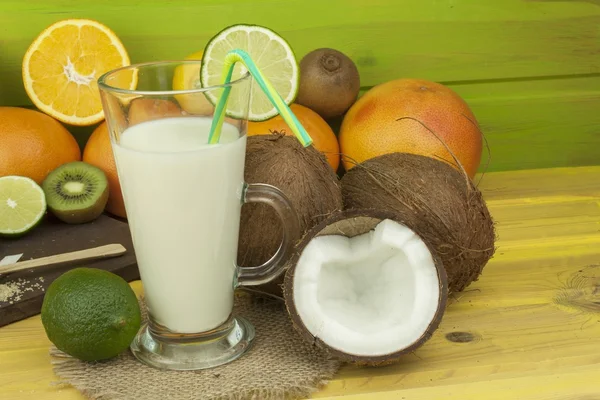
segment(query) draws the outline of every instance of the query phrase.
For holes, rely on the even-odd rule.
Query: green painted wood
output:
[[[29,43],[49,24],[65,18],[93,18],[105,23],[120,36],[135,62],[181,57],[203,48],[207,40],[225,26],[236,23],[256,23],[274,28],[291,43],[299,58],[314,48],[328,46],[344,51],[357,63],[365,89],[378,83],[402,77],[417,77],[442,82],[457,90],[469,102],[484,128],[492,150],[492,161],[488,170],[496,170],[595,164],[600,160],[600,116],[600,1],[510,0],[217,0],[190,1],[186,0],[82,0],[75,2],[67,0],[1,0],[0,5],[0,105],[30,105],[23,89],[20,72],[21,59]],[[76,128],[76,135],[82,145],[91,128]]]
[[[496,171],[550,167],[594,165],[600,164],[600,76],[511,82],[496,82],[456,85],[452,86],[469,104],[477,117],[488,142],[491,152],[491,158],[487,171]],[[480,171],[485,170],[485,155]]]
[[[203,47],[208,39],[226,25],[241,22],[263,24],[280,32],[292,45],[300,57],[315,47],[330,46],[348,53],[359,65],[363,86],[370,86],[379,82],[403,76],[416,76],[445,82],[596,73],[600,73],[600,7],[584,1],[547,2],[514,0],[329,0],[206,0],[200,1],[178,0],[79,0],[1,0],[0,5],[1,54],[0,73],[3,78],[0,104],[27,102],[20,81],[20,63],[27,46],[43,28],[59,19],[81,17],[95,18],[111,27],[122,39],[129,51],[133,62],[182,57]]]

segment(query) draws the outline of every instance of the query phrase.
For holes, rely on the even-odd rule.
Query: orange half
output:
[[[103,120],[104,116],[97,84],[98,78],[107,71],[131,64],[128,53],[120,40],[112,30],[97,21],[86,19],[67,19],[55,23],[44,30],[30,45],[23,59],[22,72],[26,93],[38,109],[65,123],[82,126],[94,124]],[[137,76],[133,72],[129,74],[120,74],[123,82],[117,82],[119,87],[134,89],[137,83]]]

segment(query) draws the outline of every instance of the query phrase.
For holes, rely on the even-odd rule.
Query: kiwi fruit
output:
[[[299,65],[300,71],[300,81],[299,90],[295,102],[305,106],[320,114],[325,119],[333,118],[344,114],[357,99],[360,89],[360,78],[358,70],[354,62],[342,52],[329,48],[320,48],[310,52],[303,57]]]
[[[48,209],[61,221],[71,224],[78,224],[93,221],[102,214],[107,203],[109,193],[107,177],[101,169],[82,161],[77,161],[64,164],[51,171],[43,182],[42,187],[46,196]]]

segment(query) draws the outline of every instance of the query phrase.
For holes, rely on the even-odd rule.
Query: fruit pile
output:
[[[292,321],[299,334],[343,361],[374,365],[391,363],[425,343],[440,323],[450,292],[460,291],[477,279],[494,252],[494,224],[474,180],[482,154],[482,133],[476,118],[465,101],[449,87],[428,80],[403,78],[379,84],[361,94],[359,70],[350,57],[336,49],[318,48],[308,53],[297,63],[290,48],[284,67],[291,79],[280,79],[282,97],[312,138],[313,146],[303,147],[281,115],[262,99],[252,96],[244,176],[247,183],[264,183],[276,186],[290,199],[299,218],[302,234],[280,280],[258,288],[264,292],[283,297]],[[105,26],[88,20],[66,20],[49,27],[32,43],[22,63],[25,90],[41,112],[12,107],[0,107],[0,208],[0,234],[17,236],[32,230],[47,210],[66,223],[84,223],[98,217],[104,210],[126,218],[107,127],[103,119],[96,82],[100,74],[130,62],[120,40]],[[269,259],[280,245],[281,231],[275,211],[263,204],[256,203],[243,206],[239,237],[238,264],[257,267]],[[175,72],[173,86],[176,90],[221,80],[221,72],[203,66],[201,70],[182,69]],[[50,334],[56,332],[64,350],[81,339],[75,336],[64,339],[65,325],[79,323],[75,315],[63,315],[62,322],[41,316]],[[99,123],[81,154],[76,142],[62,124],[89,125]],[[75,275],[64,275],[45,299],[45,310],[52,310],[62,289]],[[189,59],[202,59],[207,53],[219,60],[225,51],[211,41],[203,51],[192,53]],[[75,346],[70,354],[87,360],[113,357],[120,350],[112,348],[103,355],[91,355]],[[123,351],[139,323],[136,311],[124,316],[134,326],[118,340]],[[206,107],[213,107],[207,102],[178,104],[185,112],[201,114]],[[142,99],[131,102],[129,112],[130,122],[148,106]],[[99,329],[108,331],[122,320],[107,319]],[[86,57],[85,49],[99,45],[96,57]],[[342,119],[339,133],[331,128],[336,119]],[[267,35],[274,35],[270,30],[254,27]],[[48,61],[61,59],[49,69]],[[74,34],[80,35],[80,41],[71,41]],[[90,304],[101,299],[91,296]]]
[[[312,146],[304,147],[281,116],[249,123],[245,175],[246,182],[271,184],[284,192],[298,214],[301,236],[286,263],[286,271],[278,280],[256,287],[258,292],[283,298],[291,320],[298,333],[309,343],[320,347],[339,360],[360,365],[383,365],[395,362],[426,343],[438,327],[446,310],[449,293],[462,291],[479,277],[495,250],[495,226],[481,193],[473,182],[482,154],[482,133],[474,114],[459,95],[444,85],[426,80],[403,78],[379,84],[359,96],[360,80],[357,67],[349,57],[335,49],[321,48],[310,52],[300,61],[299,88],[290,107],[313,140]],[[238,264],[244,266],[261,265],[272,257],[280,245],[281,227],[274,210],[262,204],[246,204],[243,208],[239,237]],[[330,127],[336,118],[342,119],[337,135]]]
[[[68,19],[53,24],[41,32],[30,45],[23,59],[22,72],[26,93],[39,111],[16,107],[0,107],[0,176],[16,176],[29,178],[42,187],[50,211],[65,222],[80,223],[93,220],[104,210],[118,217],[127,218],[106,124],[104,118],[96,81],[104,72],[130,63],[127,50],[113,31],[97,21]],[[298,64],[299,81],[294,91],[290,93],[291,109],[313,139],[313,146],[327,157],[328,164],[340,176],[357,164],[383,154],[402,152],[437,157],[457,167],[457,161],[472,179],[480,163],[482,148],[481,133],[475,117],[464,100],[449,88],[437,83],[416,79],[401,79],[380,84],[368,90],[359,99],[360,78],[357,66],[347,55],[335,49],[319,48],[307,53]],[[107,188],[84,181],[68,185],[71,192],[65,190],[66,181],[56,182],[59,174],[53,174],[54,181],[42,185],[47,176],[59,166],[76,161],[84,162],[63,167],[61,176],[81,176],[69,172],[69,168],[87,169],[83,176],[105,174]],[[248,124],[248,136],[274,134],[294,135],[280,115],[263,120],[251,120]],[[173,89],[191,88],[198,84],[198,70],[187,69],[175,72]],[[81,152],[77,142],[63,124],[84,126],[98,124]],[[24,234],[40,221],[33,219],[18,221],[14,220],[10,226],[0,226],[0,235],[17,236]],[[0,205],[5,212],[17,214],[15,200],[11,198],[12,208],[7,206],[8,198],[3,198]],[[206,104],[181,105],[183,109],[193,112],[211,105],[206,100]],[[332,123],[342,118],[339,134],[333,131]],[[188,59],[202,59],[203,51],[191,53]],[[94,48],[94,57],[85,55],[88,48]],[[70,216],[65,218],[73,203],[77,203]],[[4,180],[2,185],[13,185],[14,180]],[[78,34],[79,41],[71,40]]]
[[[310,52],[300,60],[300,80],[299,89],[291,108],[312,137],[314,147],[323,153],[334,170],[341,175],[358,164],[380,155],[398,152],[417,154],[438,158],[459,169],[463,168],[470,178],[474,177],[480,164],[482,153],[482,134],[475,116],[465,101],[449,87],[428,80],[403,78],[379,84],[367,90],[359,97],[360,79],[357,67],[349,57],[336,49],[320,48]],[[249,122],[248,135],[278,132],[291,135],[291,128],[278,116],[267,121]],[[340,117],[342,122],[337,136],[331,128]],[[342,168],[338,168],[341,159]]]
[[[129,56],[119,38],[106,26],[96,21],[83,19],[67,19],[53,24],[45,29],[32,41],[23,58],[22,73],[25,91],[37,110],[21,107],[0,107],[0,206],[0,236],[21,237],[39,224],[46,214],[46,209],[59,220],[73,224],[93,221],[106,210],[118,216],[125,215],[105,122],[98,126],[82,152],[76,140],[65,126],[91,126],[102,121],[104,117],[97,85],[97,78],[107,71],[129,64]]]

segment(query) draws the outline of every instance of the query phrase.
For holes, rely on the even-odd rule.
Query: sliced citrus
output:
[[[36,182],[29,178],[20,176],[6,176],[0,178],[0,235],[5,236],[17,236],[27,233],[37,225],[43,217],[47,208],[45,195],[42,189]]]
[[[200,81],[200,62],[192,62],[188,63],[184,63],[176,67],[173,78],[173,90],[179,90],[201,89],[202,85]],[[214,109],[213,104],[209,102],[203,93],[195,93],[191,94],[186,94],[174,95],[182,109],[191,114],[200,115],[211,115]],[[191,60],[202,61],[203,51],[198,51],[185,57],[185,60]]]
[[[96,80],[107,71],[130,64],[128,53],[120,40],[112,30],[98,22],[87,19],[68,19],[54,23],[39,34],[29,47],[23,59],[22,72],[25,89],[32,102],[42,111],[65,123],[76,125],[92,125],[102,120],[104,116]],[[133,72],[129,74],[121,74],[123,81],[119,87],[135,89],[137,78]]]
[[[222,84],[224,60],[229,51],[237,48],[247,52],[266,79],[270,82],[286,104],[291,104],[297,95],[299,84],[299,68],[294,54],[289,44],[280,36],[271,30],[262,26],[238,24],[226,28],[210,40],[204,50],[200,75],[200,79],[203,87],[213,86]],[[252,121],[259,121],[269,119],[279,113],[259,85],[252,85],[251,100],[248,119]],[[240,102],[230,101],[226,112],[228,116],[239,118],[244,116],[244,104]],[[244,66],[237,63],[232,76],[232,80],[238,79],[248,71]],[[205,93],[213,105],[217,103],[219,91],[210,91]]]

